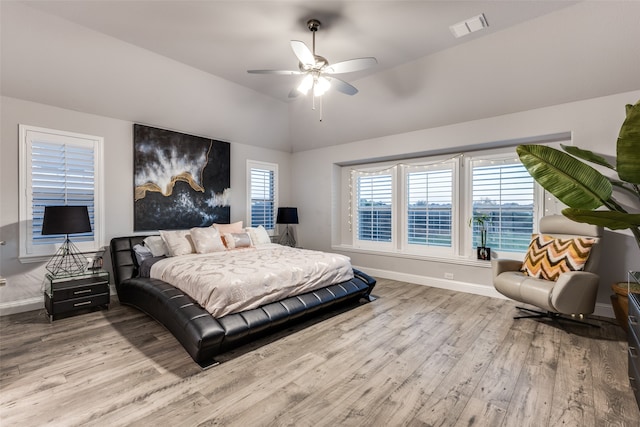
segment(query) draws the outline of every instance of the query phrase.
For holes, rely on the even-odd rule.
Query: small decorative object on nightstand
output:
[[[85,309],[104,306],[108,308],[110,301],[109,278],[109,273],[104,270],[96,270],[81,274],[63,277],[46,274],[47,281],[44,295],[45,299],[45,306],[51,322],[57,315],[69,313]]]
[[[286,224],[286,229],[285,233],[281,237],[279,243],[286,246],[296,247],[296,241],[293,235],[290,230],[289,225],[292,224],[298,224],[298,215],[297,208],[293,207],[282,207],[278,209],[276,223],[279,224]]]

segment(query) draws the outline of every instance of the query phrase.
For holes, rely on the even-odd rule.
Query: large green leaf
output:
[[[611,197],[612,185],[608,179],[592,167],[561,151],[544,145],[519,145],[516,150],[523,164],[535,180],[548,191],[569,207],[583,209],[595,209],[601,206]]]
[[[623,180],[635,184],[640,184],[640,100],[634,105],[627,105],[626,108],[627,113],[626,118],[622,125],[617,142],[617,169],[619,177]]]
[[[640,214],[632,214],[614,211],[595,211],[567,208],[562,211],[563,215],[576,222],[585,223],[602,226],[614,230],[635,228],[640,226]]]
[[[575,146],[570,146],[561,144],[562,149],[568,153],[574,156],[592,163],[598,164],[606,167],[615,170],[615,167],[608,162],[605,158],[592,152],[592,151],[582,149]]]

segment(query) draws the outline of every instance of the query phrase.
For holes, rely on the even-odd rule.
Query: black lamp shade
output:
[[[41,235],[70,234],[85,233],[92,232],[87,206],[46,206],[45,209]]]
[[[278,209],[276,223],[279,224],[298,224],[298,215],[297,208],[293,207],[280,207]]]

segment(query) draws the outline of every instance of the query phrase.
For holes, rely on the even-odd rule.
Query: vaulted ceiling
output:
[[[311,48],[311,35],[306,26],[307,19],[316,18],[322,23],[317,36],[317,52],[332,62],[371,55],[378,59],[380,65],[372,70],[344,77],[351,81],[401,65],[488,34],[494,33],[576,3],[569,1],[305,1],[298,0],[270,1],[194,1],[172,0],[166,1],[58,0],[24,1],[31,6],[127,42],[136,45],[276,98],[286,100],[290,89],[297,81],[295,77],[250,76],[245,70],[270,68],[296,70],[298,63],[289,45],[289,40],[301,40]],[[490,25],[486,30],[456,40],[448,26],[484,12]]]
[[[295,152],[458,123],[639,89],[640,58],[640,1],[434,1],[376,0],[368,1],[234,0],[220,1],[2,0],[2,95],[130,121],[134,121],[274,149]],[[311,17],[323,22],[316,40],[316,51],[333,63],[352,58],[374,56],[380,62],[374,69],[342,75],[361,91],[353,97],[331,92],[323,97],[322,123],[309,98],[288,99],[289,90],[297,84],[299,77],[247,74],[248,69],[297,69],[297,62],[288,41],[301,40],[311,47],[311,35],[305,24]],[[490,27],[456,40],[448,26],[484,12]]]

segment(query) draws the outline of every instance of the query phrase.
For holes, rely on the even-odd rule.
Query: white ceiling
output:
[[[179,0],[157,1],[115,1],[109,0],[73,1],[25,0],[25,4],[129,43],[146,49],[281,100],[286,100],[290,90],[295,84],[297,77],[247,74],[247,69],[297,69],[297,62],[289,46],[289,40],[301,40],[311,47],[311,35],[305,24],[309,18],[319,19],[323,24],[316,38],[316,51],[332,62],[366,56],[375,56],[379,63],[376,69],[344,75],[344,80],[352,82],[371,74],[379,73],[457,45],[494,33],[576,3],[568,1],[302,1],[189,1]],[[460,39],[454,39],[448,26],[484,12],[489,23],[489,28]]]

